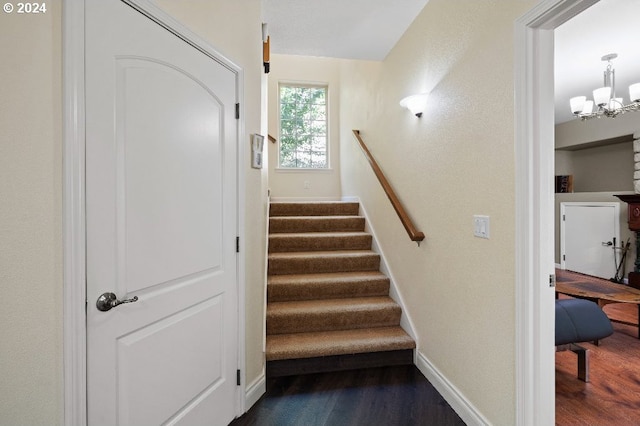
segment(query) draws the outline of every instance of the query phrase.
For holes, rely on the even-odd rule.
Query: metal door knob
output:
[[[100,295],[96,303],[96,306],[98,310],[105,312],[121,304],[128,303],[132,303],[138,301],[137,295],[130,299],[118,300],[116,295],[111,292],[106,292]]]

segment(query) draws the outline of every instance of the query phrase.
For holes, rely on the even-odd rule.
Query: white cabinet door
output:
[[[590,203],[566,202],[561,204],[561,249],[562,253],[561,260],[563,269],[565,269],[607,279],[614,277],[616,272],[616,264],[614,248],[614,240],[616,245],[620,247],[619,218],[619,203]]]
[[[237,74],[230,70],[120,0],[86,0],[86,124],[87,272],[87,331],[88,423],[92,425],[228,424],[235,415],[237,355],[237,265],[235,245],[237,230],[237,122],[235,116]],[[96,300],[105,292],[114,292],[119,299],[138,297],[136,302],[119,305],[105,312],[96,309]]]

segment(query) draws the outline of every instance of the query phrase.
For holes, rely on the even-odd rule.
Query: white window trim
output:
[[[307,172],[314,173],[333,172],[331,161],[331,152],[330,147],[331,143],[330,116],[331,111],[330,106],[330,90],[328,82],[307,82],[283,80],[278,82],[277,117],[278,128],[277,149],[277,164],[275,170],[279,172],[281,171],[290,172]],[[323,168],[281,167],[280,149],[282,137],[281,132],[281,125],[280,90],[282,86],[295,87],[318,88],[324,88],[326,92],[326,162],[327,166]]]

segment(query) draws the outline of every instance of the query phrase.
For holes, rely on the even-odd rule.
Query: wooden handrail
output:
[[[361,137],[359,130],[352,130],[374,172],[400,219],[411,240],[420,245],[420,242],[426,237],[423,233],[417,230],[391,186]]]

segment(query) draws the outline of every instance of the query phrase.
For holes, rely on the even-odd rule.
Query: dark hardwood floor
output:
[[[619,426],[640,425],[640,344],[637,327],[615,323],[613,325],[615,331],[613,335],[602,340],[599,347],[586,342],[580,345],[590,350],[590,383],[585,383],[576,378],[576,355],[569,351],[556,353],[556,425],[592,425],[603,426],[614,425]],[[605,313],[611,318],[636,323],[638,322],[638,311],[636,305],[626,304],[611,304],[604,307]]]
[[[233,421],[231,426],[252,425],[295,426],[344,425],[390,426],[397,425],[432,425],[436,426],[465,425],[460,418],[415,366],[409,365],[366,369],[275,378],[267,380],[267,392],[245,415]]]

